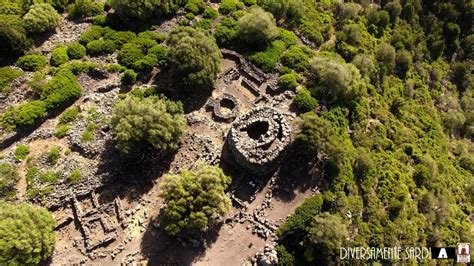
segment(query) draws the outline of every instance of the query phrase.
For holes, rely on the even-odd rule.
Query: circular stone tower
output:
[[[284,154],[286,146],[291,142],[291,129],[283,114],[271,107],[256,107],[245,114],[233,123],[228,135],[228,142],[230,150],[236,162],[240,165],[254,174],[263,175],[268,173],[277,167]]]

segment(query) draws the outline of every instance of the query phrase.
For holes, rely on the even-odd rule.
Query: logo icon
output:
[[[457,257],[457,262],[464,263],[469,263],[470,261],[470,243],[457,243],[457,251],[456,249]]]

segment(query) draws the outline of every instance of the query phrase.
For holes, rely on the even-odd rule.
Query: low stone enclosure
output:
[[[291,129],[289,124],[284,117],[284,115],[272,107],[265,106],[254,108],[234,122],[228,134],[228,144],[231,152],[236,162],[247,170],[254,174],[265,175],[277,167],[284,154],[286,146],[291,142]]]

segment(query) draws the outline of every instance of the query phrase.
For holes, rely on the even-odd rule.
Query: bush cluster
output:
[[[46,65],[46,57],[42,55],[36,54],[32,54],[30,55],[26,55],[19,58],[16,63],[20,68],[26,71],[37,71],[45,67]]]

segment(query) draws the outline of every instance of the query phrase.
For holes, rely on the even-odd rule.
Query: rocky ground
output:
[[[58,235],[56,248],[52,260],[52,264],[92,263],[104,265],[122,263],[147,262],[151,265],[166,263],[209,265],[273,264],[277,263],[275,230],[307,196],[318,192],[318,172],[308,177],[304,168],[296,158],[288,159],[284,165],[263,176],[256,176],[243,171],[235,163],[226,146],[226,138],[233,121],[255,107],[270,106],[281,112],[292,127],[296,116],[291,104],[294,92],[278,90],[275,76],[265,74],[234,52],[223,50],[222,69],[210,98],[202,100],[186,113],[188,128],[180,149],[173,155],[149,154],[138,161],[133,162],[118,156],[108,124],[113,103],[121,92],[128,89],[121,87],[117,74],[97,73],[77,77],[84,90],[83,96],[72,105],[80,108],[80,117],[70,124],[70,129],[65,138],[59,139],[54,135],[58,122],[57,117],[49,117],[38,127],[25,134],[2,134],[0,138],[0,161],[15,164],[20,168],[21,178],[17,188],[17,199],[29,201],[48,207],[53,212],[58,224],[57,231]],[[169,172],[174,173],[184,168],[193,168],[202,163],[219,165],[234,178],[229,191],[234,206],[229,215],[208,233],[204,242],[191,239],[172,239],[162,232],[156,219],[162,206],[162,201],[159,196],[161,175]],[[59,29],[36,49],[45,54],[61,43],[67,44],[75,40],[91,25],[87,22],[75,23],[64,20]],[[9,85],[14,89],[7,95],[0,95],[0,114],[9,107],[31,98],[28,82],[31,77],[31,73],[27,73]],[[19,162],[15,161],[14,150],[20,143],[30,146],[30,159]],[[40,174],[46,172],[57,173],[56,180],[51,184],[44,184],[38,181]],[[59,159],[53,165],[48,159],[47,152],[56,146],[60,152]],[[169,21],[156,30],[165,33],[177,22]],[[81,179],[72,183],[68,178],[73,171],[80,171]],[[90,124],[95,124],[91,139],[84,139],[84,132],[89,130]],[[36,167],[38,174],[28,178],[28,171]],[[152,85],[160,81],[153,77],[144,84]],[[226,104],[222,99],[230,96],[234,104]],[[99,63],[105,58],[94,58],[90,60]],[[285,148],[291,153],[291,146]]]

